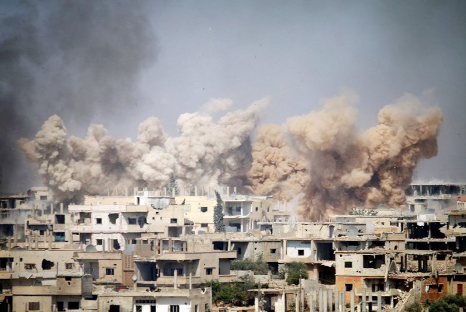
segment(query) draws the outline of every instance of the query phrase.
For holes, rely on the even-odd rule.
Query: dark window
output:
[[[170,305],[170,312],[179,312],[180,310],[179,305]]]
[[[352,268],[352,262],[345,262],[345,268]]]
[[[258,211],[258,207],[256,207],[255,209],[256,213]]]
[[[117,218],[118,220],[118,214],[116,213],[112,213],[114,214],[110,214],[108,215],[110,223],[112,224],[116,224]]]
[[[36,265],[33,263],[25,263],[24,267],[25,267],[26,270],[32,270],[36,269]]]
[[[132,239],[131,242],[133,245],[137,244],[137,240],[136,239]]]
[[[65,311],[64,304],[64,302],[58,301],[57,304],[57,311]]]
[[[79,302],[79,301],[75,302],[68,302],[68,309],[73,309],[77,310],[80,309]]]
[[[128,218],[128,224],[133,225],[137,224],[137,222],[136,218]]]
[[[96,244],[99,245],[103,245],[103,239],[96,239]]]
[[[112,268],[106,268],[106,275],[114,275],[114,269]]]
[[[207,212],[208,210],[208,208],[206,207],[202,207],[200,208],[201,212]]]
[[[65,215],[55,215],[56,224],[65,224]]]
[[[177,221],[177,218],[173,218],[169,221],[172,223],[175,223],[176,225]]]
[[[270,249],[270,253],[273,254],[277,253],[276,252],[276,249]]]
[[[348,293],[349,292],[353,290],[353,284],[345,284],[345,289]]]
[[[41,266],[43,270],[50,270],[54,265],[54,263],[45,259],[43,259]]]
[[[136,312],[142,312],[142,306],[140,305],[136,305]]]
[[[304,249],[298,249],[298,256],[304,256]]]
[[[40,302],[29,302],[28,305],[28,310],[31,311],[36,311],[40,310]]]
[[[72,279],[72,277],[68,277],[70,276],[66,277],[65,278],[66,281],[71,281]]]
[[[64,242],[66,238],[65,233],[63,232],[55,232],[55,241],[58,242]]]
[[[96,224],[102,224],[102,218],[96,218]]]
[[[40,200],[42,201],[46,201],[47,200],[47,196],[40,196]]]
[[[241,212],[241,207],[236,207],[236,212]]]
[[[70,270],[74,268],[74,264],[72,263],[66,263],[65,265],[67,270]]]
[[[203,228],[208,227],[208,224],[206,223],[201,223],[201,227],[205,227]]]
[[[206,275],[212,275],[213,271],[213,269],[211,268],[206,268]]]
[[[443,291],[443,284],[438,284],[438,293],[444,292]]]
[[[240,247],[237,248],[237,253],[240,254],[242,253],[242,248]]]

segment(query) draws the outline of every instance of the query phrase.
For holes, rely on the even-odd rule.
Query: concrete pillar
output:
[[[323,293],[322,289],[319,289],[318,293],[319,295],[319,305],[318,303],[319,308],[319,312],[324,312],[323,307]]]
[[[381,292],[379,292],[381,291],[377,292],[377,310],[378,312],[382,311],[382,307]]]
[[[18,227],[17,224],[14,224],[14,246],[17,246],[18,235],[17,231]]]
[[[178,284],[177,276],[178,278],[178,271],[176,268],[174,271],[174,289],[177,289],[178,287],[177,283]]]
[[[173,252],[173,242],[171,238],[169,238],[168,245],[168,250],[169,252]]]
[[[192,272],[190,272],[189,275],[189,289],[192,289]]]
[[[38,250],[39,238],[39,237],[36,233],[35,238],[35,250]]]
[[[48,249],[50,250],[52,249],[52,245],[53,233],[50,231],[48,234],[47,239],[48,237]]]
[[[339,294],[337,290],[334,291],[335,307],[335,311],[339,311]]]
[[[62,203],[60,203],[60,214],[64,214],[64,204]]]
[[[172,191],[172,196],[175,197],[176,195],[176,190],[173,186]]]
[[[346,308],[345,296],[345,292],[341,292],[340,294],[340,298],[341,298],[340,300],[341,310],[339,311],[344,312]]]
[[[8,246],[8,250],[10,250],[12,246],[11,245],[11,238],[12,237],[8,236],[8,243],[7,241]]]
[[[44,216],[45,214],[45,205],[43,204],[41,208],[42,208],[41,211],[41,215]]]
[[[361,312],[366,312],[366,290],[367,289],[363,288],[362,293],[361,310]]]
[[[105,239],[102,239],[102,252],[104,252],[105,251],[106,241]]]
[[[314,289],[312,292],[312,296],[313,308],[314,306],[313,312],[316,312],[317,310],[317,293]]]
[[[327,296],[328,294],[327,290],[323,290],[322,293],[323,291],[323,296],[322,300],[323,310],[324,312],[328,312],[328,308],[327,306],[328,300]]]
[[[259,312],[259,298],[258,296],[260,295],[257,295],[254,300],[255,312]]]
[[[310,312],[314,312],[314,308],[315,309],[313,301],[312,294],[309,294],[308,298],[308,302],[310,310]]]
[[[333,292],[332,290],[328,290],[327,292],[328,300],[329,311],[333,311]]]
[[[226,195],[228,199],[230,191],[229,187],[227,187],[226,190],[227,191],[227,195]]]
[[[351,290],[350,297],[350,304],[351,312],[354,312],[355,305],[355,301],[354,290]]]
[[[371,312],[373,311],[372,306],[372,290],[373,289],[369,288],[368,295],[368,301],[367,299],[368,305],[368,311]]]
[[[196,185],[194,188],[194,192],[195,196],[198,196],[198,189]]]
[[[234,188],[234,192],[236,195],[237,191],[237,188],[235,186]]]

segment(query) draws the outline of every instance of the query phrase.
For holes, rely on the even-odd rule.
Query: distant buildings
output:
[[[165,190],[136,190],[133,196],[86,196],[82,204],[55,204],[45,188],[34,188],[27,194],[0,196],[0,311],[126,311],[207,312],[217,308],[212,305],[210,283],[214,281],[225,283],[231,282],[246,274],[267,288],[251,289],[256,297],[252,310],[282,311],[305,306],[315,309],[338,311],[386,308],[400,311],[405,304],[426,298],[435,299],[446,294],[465,294],[466,282],[466,211],[463,186],[458,184],[416,185],[408,189],[408,205],[405,211],[384,208],[370,214],[334,215],[326,222],[296,222],[286,204],[275,202],[269,197],[239,195],[228,190],[222,193],[226,233],[214,233],[213,212],[216,201],[213,194],[195,194],[173,196]],[[269,274],[260,276],[232,269],[232,261],[238,259],[262,260],[268,264]],[[302,263],[310,278],[298,286],[289,286],[285,281],[287,268],[294,263]]]

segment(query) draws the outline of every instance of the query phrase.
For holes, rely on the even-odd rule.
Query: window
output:
[[[47,196],[40,196],[40,200],[42,201],[46,201],[47,200]]]
[[[206,207],[202,207],[200,208],[201,212],[207,212],[208,210],[208,208]]]
[[[304,249],[298,249],[298,256],[304,256]]]
[[[137,244],[137,240],[136,239],[132,239],[131,242],[134,246],[135,245]]]
[[[206,268],[206,275],[212,275],[213,271],[213,268]]]
[[[128,218],[128,224],[133,225],[137,224],[137,222],[136,218]]]
[[[170,221],[170,223],[175,223],[176,225],[177,221],[177,218],[172,218]]]
[[[106,275],[114,275],[114,269],[112,268],[106,268]]]
[[[99,245],[103,245],[103,239],[96,239],[96,244]]]
[[[102,224],[102,218],[96,218],[96,224]]]
[[[74,263],[66,263],[65,266],[67,270],[72,270],[74,267]]]
[[[57,304],[57,311],[65,311],[64,304],[64,302],[60,301],[58,301]]]
[[[117,218],[118,220],[118,214],[116,213],[112,213],[114,214],[110,214],[108,215],[110,223],[112,224],[116,224]]]
[[[241,207],[236,207],[236,212],[241,212]]]
[[[143,310],[142,309],[142,305],[136,305],[136,312],[142,312]]]
[[[258,207],[255,207],[255,211],[258,212]]]
[[[352,262],[345,262],[345,268],[352,268]]]
[[[242,248],[240,247],[237,248],[237,253],[240,254],[242,253]]]
[[[77,302],[68,302],[68,309],[71,310],[73,309],[76,310],[80,309],[79,302],[80,301],[75,301]]]
[[[170,312],[178,312],[180,311],[179,306],[180,305],[170,305]]]
[[[353,284],[345,284],[345,289],[348,293],[349,292],[353,290]]]
[[[199,308],[198,305],[195,305],[195,311],[193,312],[199,312]]]
[[[40,310],[40,302],[29,302],[28,305],[28,310],[31,311],[36,311]]]
[[[36,264],[32,263],[25,263],[24,267],[25,267],[26,270],[32,270],[36,269]]]
[[[276,252],[276,249],[270,249],[270,253],[273,254],[277,253]]]
[[[438,284],[438,293],[441,293],[443,290],[443,284]]]
[[[208,225],[207,223],[201,223],[201,227],[205,228],[209,226]]]

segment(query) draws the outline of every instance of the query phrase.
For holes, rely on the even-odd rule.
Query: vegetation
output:
[[[246,258],[241,260],[235,260],[231,261],[231,269],[234,270],[248,270],[253,271],[255,275],[264,275],[268,274],[269,269],[267,263],[263,260],[261,256],[255,261]]]
[[[180,195],[177,182],[175,177],[173,173],[170,175],[169,188],[169,192],[172,193],[174,189],[175,194],[172,194],[172,196]]]
[[[215,232],[224,232],[225,230],[224,220],[223,207],[223,201],[221,198],[220,194],[216,191],[215,191],[217,202],[217,204],[214,209],[214,218]]]
[[[406,312],[421,312],[427,308],[429,312],[459,312],[460,307],[466,308],[466,297],[459,294],[455,295],[448,295],[444,296],[437,300],[428,299],[424,301],[422,305],[418,302],[408,305],[404,308]]]
[[[415,303],[406,306],[405,309],[406,312],[422,312],[422,308],[420,303],[418,302],[413,302]]]
[[[458,312],[460,307],[466,308],[466,297],[459,294],[454,295],[448,295],[444,296],[437,300],[429,300],[429,299],[424,302],[424,305],[429,308],[429,312]]]
[[[259,285],[254,283],[253,279],[249,276],[244,276],[240,277],[238,281],[230,283],[221,283],[216,280],[205,284],[202,286],[212,287],[212,300],[218,305],[222,303],[225,304],[232,304],[236,306],[245,306],[254,304],[254,292],[248,292],[249,289],[254,289],[259,288]],[[260,286],[264,289],[264,284]]]
[[[347,214],[352,215],[359,215],[370,216],[374,216],[378,214],[378,211],[373,209],[358,208],[354,208]]]
[[[293,262],[289,264],[287,268],[288,276],[286,280],[286,282],[290,285],[298,285],[300,279],[308,279],[308,273],[305,268],[305,263]]]

